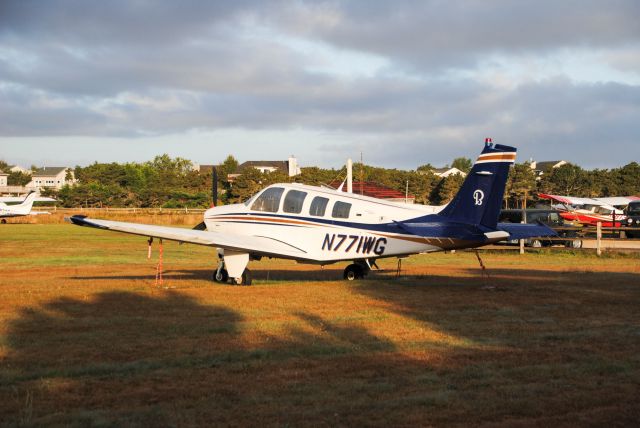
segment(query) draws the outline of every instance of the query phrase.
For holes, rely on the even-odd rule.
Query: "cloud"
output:
[[[263,2],[258,1],[166,3],[141,1],[87,2],[62,0],[48,2],[24,1],[2,2],[0,8],[0,137],[84,136],[94,138],[145,138],[228,131],[245,134],[244,145],[261,132],[271,136],[311,135],[307,155],[333,162],[364,149],[373,163],[415,168],[417,153],[433,157],[417,161],[443,164],[460,155],[473,156],[485,135],[520,146],[523,157],[562,157],[589,165],[620,164],[640,157],[637,147],[640,79],[637,65],[640,51],[640,3],[633,1],[514,2],[503,0],[490,1],[310,2],[299,1]],[[613,149],[603,158],[601,148],[604,140]]]

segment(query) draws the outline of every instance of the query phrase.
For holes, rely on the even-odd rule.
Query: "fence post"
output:
[[[525,250],[525,241],[524,239],[520,239],[518,240],[519,246],[519,254],[524,254]],[[524,219],[519,223],[524,224],[526,223]]]
[[[601,256],[602,252],[601,246],[602,234],[602,222],[598,221],[597,224],[597,233],[596,238],[597,236],[596,246],[596,250],[597,256]]]

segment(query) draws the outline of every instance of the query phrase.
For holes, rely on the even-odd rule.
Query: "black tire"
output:
[[[2,224],[6,224],[7,223],[6,219],[2,219],[1,222]]]
[[[360,266],[356,264],[351,264],[346,267],[343,274],[343,278],[348,281],[354,281],[352,280],[362,279],[364,276],[364,269]]]
[[[583,244],[582,240],[578,239],[572,239],[574,240],[567,241],[565,246],[568,248],[577,249],[581,249]]]
[[[242,285],[249,286],[252,284],[252,275],[250,270],[249,269],[245,269],[242,275]]]
[[[214,271],[213,276],[213,280],[216,282],[221,283],[225,283],[227,282],[229,278],[228,273],[225,269],[221,269],[220,271]]]

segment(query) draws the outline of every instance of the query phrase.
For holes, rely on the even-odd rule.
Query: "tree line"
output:
[[[182,158],[172,158],[165,154],[143,163],[95,163],[85,167],[78,166],[73,170],[78,183],[58,190],[46,189],[43,194],[56,197],[63,207],[127,207],[206,208],[212,205],[212,171],[201,172],[194,170],[192,162]],[[619,168],[587,170],[572,164],[566,164],[538,176],[528,163],[515,164],[511,169],[505,192],[505,207],[533,206],[538,202],[537,193],[546,193],[584,197],[627,196],[640,194],[640,164],[633,162]],[[238,161],[230,154],[217,168],[219,195],[218,205],[245,201],[262,188],[277,182],[293,182],[314,185],[326,185],[344,180],[346,173],[344,168],[340,170],[315,167],[302,168],[300,175],[292,177],[281,171],[263,173],[254,168],[247,168],[239,175],[229,179],[229,174],[237,173]],[[403,192],[408,188],[408,192],[415,196],[415,203],[434,205],[446,204],[456,194],[464,179],[461,175],[451,175],[445,178],[435,175],[430,164],[422,165],[414,170],[389,169],[356,163],[354,167],[354,179],[378,184]],[[472,161],[467,158],[456,158],[450,165],[466,173],[472,168]],[[31,176],[21,177],[12,174],[9,184],[24,185]],[[0,161],[0,171],[8,165]]]

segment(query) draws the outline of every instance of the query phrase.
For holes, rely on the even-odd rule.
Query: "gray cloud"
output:
[[[426,162],[443,164],[462,154],[476,155],[478,141],[488,134],[505,143],[520,145],[522,156],[565,158],[590,166],[615,166],[640,157],[637,139],[640,134],[640,87],[627,83],[579,83],[559,74],[558,78],[501,86],[474,75],[481,61],[497,53],[512,59],[524,54],[543,57],[562,50],[595,49],[614,68],[636,73],[640,40],[640,4],[634,1],[504,2],[465,1],[340,2],[156,2],[8,1],[0,5],[0,136],[114,136],[135,138],[140,136],[178,134],[194,129],[307,130],[318,133],[338,133],[351,144],[326,143],[314,149],[332,162],[365,148],[372,163],[409,167]],[[320,72],[323,59],[294,45],[300,41],[381,56],[389,65],[366,76]],[[466,71],[465,78],[452,78],[451,69]],[[602,155],[603,140],[608,145],[607,156]]]

